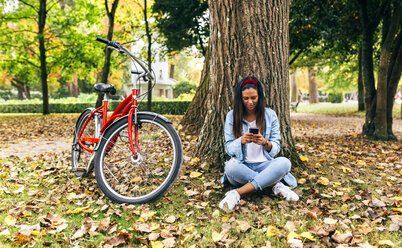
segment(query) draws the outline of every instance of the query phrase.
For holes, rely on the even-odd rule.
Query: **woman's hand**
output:
[[[257,134],[253,134],[254,138],[253,136],[254,139],[253,142],[259,145],[265,145],[267,141],[263,136],[263,135],[259,133]]]
[[[254,134],[250,133],[251,132],[248,132],[244,133],[241,137],[241,142],[242,144],[246,144],[249,143],[254,142]]]

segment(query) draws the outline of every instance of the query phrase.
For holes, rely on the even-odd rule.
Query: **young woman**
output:
[[[234,103],[233,109],[226,116],[224,133],[225,135],[225,151],[232,158],[225,163],[225,171],[224,175],[221,179],[222,183],[227,181],[237,188],[227,192],[224,198],[219,205],[220,209],[231,210],[238,204],[242,195],[255,191],[260,191],[265,188],[273,186],[272,189],[275,195],[281,195],[287,200],[297,201],[299,199],[298,195],[280,181],[283,181],[293,188],[297,186],[296,178],[290,174],[291,163],[286,157],[281,157],[273,158],[280,152],[280,135],[278,119],[276,113],[271,109],[265,107],[265,101],[262,87],[259,81],[254,77],[246,77],[240,81],[235,90]]]

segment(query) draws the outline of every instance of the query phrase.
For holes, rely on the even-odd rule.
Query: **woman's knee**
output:
[[[277,164],[278,164],[278,165],[283,171],[285,173],[289,172],[291,169],[291,163],[289,159],[285,157],[279,157],[275,159]]]
[[[237,172],[239,171],[239,167],[243,166],[242,165],[242,163],[236,159],[232,158],[231,159],[225,162],[225,173],[228,177],[232,176]]]

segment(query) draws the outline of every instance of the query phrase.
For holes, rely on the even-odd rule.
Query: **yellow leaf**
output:
[[[308,158],[302,155],[298,156],[300,157],[301,161],[306,162],[310,161],[309,160]]]
[[[201,160],[197,157],[194,157],[191,161],[192,163],[196,163],[200,161]]]
[[[151,247],[154,248],[163,248],[164,246],[162,242],[160,241],[151,241],[150,244],[151,242]]]
[[[201,202],[201,206],[204,207],[206,207],[207,206],[209,202]]]
[[[202,175],[202,173],[198,172],[191,172],[189,177],[192,178],[196,178]]]
[[[329,184],[329,180],[328,179],[324,177],[320,177],[318,181],[317,182],[318,184],[325,185],[325,186]]]
[[[314,124],[313,123],[312,128],[316,127],[316,124]]]
[[[333,187],[338,187],[342,184],[339,182],[334,182],[333,185]]]
[[[160,228],[160,224],[156,223],[151,223],[150,228],[151,232],[152,231],[156,230]]]
[[[32,231],[32,233],[31,234],[35,236],[42,236],[46,235],[46,232],[44,232]]]
[[[278,232],[278,230],[275,226],[271,225],[269,225],[266,232],[266,236],[270,237],[272,236],[276,236]]]
[[[187,232],[191,232],[196,228],[192,225],[188,227],[185,229]]]
[[[393,211],[398,212],[402,212],[402,208],[392,208]]]
[[[72,213],[76,214],[79,213],[83,212],[90,209],[88,208],[90,207],[85,207],[81,208],[78,208],[72,211]]]
[[[304,232],[299,236],[305,239],[307,239],[311,241],[315,241],[316,240],[310,232]]]
[[[10,226],[13,225],[11,226],[15,225],[16,221],[16,220],[13,216],[7,215],[9,216],[5,217],[4,222],[5,224]]]
[[[294,232],[290,232],[287,237],[287,240],[297,238],[300,236],[298,234]]]
[[[222,239],[223,235],[222,234],[215,231],[213,231],[212,234],[212,238],[214,242],[217,242]]]
[[[365,162],[361,160],[357,160],[357,163],[360,165],[366,165],[366,163]]]
[[[306,183],[306,179],[304,178],[300,178],[298,181],[299,184],[302,184]]]
[[[143,210],[141,213],[140,218],[144,219],[145,220],[152,218],[157,212],[155,211]]]
[[[341,167],[344,173],[351,172],[351,168],[343,166]]]

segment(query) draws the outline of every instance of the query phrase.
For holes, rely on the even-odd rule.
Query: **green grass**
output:
[[[326,114],[348,114],[353,115],[364,116],[366,112],[362,111],[362,112],[357,111],[357,103],[329,103],[327,102],[323,103],[311,104],[304,102],[303,102],[298,105],[297,112],[299,113],[303,113]],[[401,104],[399,104],[395,103],[393,109],[393,116],[396,117],[400,118],[401,116]]]

